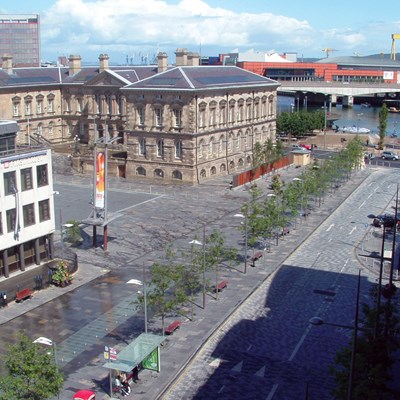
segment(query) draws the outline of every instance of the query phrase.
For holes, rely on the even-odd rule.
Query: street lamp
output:
[[[303,184],[303,180],[297,177],[296,177],[292,179],[294,182],[298,182],[301,186],[301,217],[304,213],[303,206],[304,201]]]
[[[247,214],[244,215],[240,213],[234,215],[235,217],[244,218],[245,220],[245,254],[244,269],[244,273],[247,273],[247,257],[248,239],[248,227],[247,218]]]
[[[48,346],[52,346],[53,348],[54,358],[57,371],[58,371],[58,366],[56,348],[56,343],[50,339],[46,337],[39,337],[33,341],[33,343],[38,344],[42,344]]]
[[[359,133],[360,125],[360,119],[361,119],[360,117],[364,115],[363,113],[359,113],[358,115],[357,113],[357,133],[356,131],[357,135]]]
[[[147,289],[145,279],[143,279],[143,282],[137,279],[131,279],[125,283],[130,284],[131,284],[143,286],[144,306],[145,332],[147,335],[148,331],[147,322],[148,321],[147,314]]]
[[[189,242],[189,244],[202,246],[203,256],[203,266],[202,270],[203,288],[203,309],[205,309],[206,295],[206,289],[205,270],[205,264],[206,266],[205,259],[205,225],[203,225],[203,241],[201,242],[195,239]]]

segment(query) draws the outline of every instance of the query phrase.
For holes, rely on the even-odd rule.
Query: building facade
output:
[[[39,15],[34,14],[26,15],[16,14],[18,15],[0,15],[0,55],[4,55],[6,54],[13,57],[14,67],[39,67],[41,64],[40,37],[40,22]]]
[[[53,257],[53,236],[55,229],[55,225],[51,154],[51,150],[41,147],[20,148],[16,144],[16,139],[18,128],[16,121],[0,121],[0,258],[0,277],[8,277],[16,272],[23,271],[31,265],[39,265],[42,261]]]
[[[0,108],[3,117],[17,120],[21,126],[20,143],[45,142],[53,144],[76,141],[79,154],[74,154],[75,166],[83,171],[92,171],[94,164],[92,147],[107,145],[110,152],[108,173],[124,177],[143,177],[197,183],[213,177],[232,173],[251,166],[253,145],[257,142],[265,143],[269,139],[275,141],[276,104],[278,83],[270,79],[234,66],[199,66],[199,56],[184,49],[176,49],[176,66],[169,66],[166,53],[158,54],[158,65],[110,67],[108,55],[99,55],[99,67],[81,67],[81,57],[74,55],[69,56],[69,67],[26,68],[14,69],[9,58],[3,56],[3,68],[0,72]]]

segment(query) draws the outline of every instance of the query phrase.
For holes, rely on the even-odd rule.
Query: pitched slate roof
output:
[[[125,89],[156,90],[193,90],[197,91],[214,89],[225,89],[241,87],[280,86],[277,82],[262,76],[234,66],[200,66],[198,67],[186,66],[176,67],[143,80],[137,82],[124,88]]]
[[[31,86],[50,85],[59,84],[62,77],[68,70],[67,68],[43,67],[32,67],[30,68],[14,68],[12,74],[7,74],[4,70],[0,70],[0,87],[12,87]]]

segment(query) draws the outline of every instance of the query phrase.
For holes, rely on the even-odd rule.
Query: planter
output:
[[[56,281],[51,282],[56,286],[60,287],[64,287],[68,286],[72,284],[72,281],[70,280],[68,281],[67,281],[60,282]]]

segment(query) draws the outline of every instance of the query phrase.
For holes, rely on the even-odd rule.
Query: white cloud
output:
[[[82,56],[90,50],[110,53],[118,47],[119,52],[159,45],[161,51],[165,48],[187,47],[193,51],[200,45],[214,47],[218,53],[235,46],[271,48],[280,46],[284,48],[309,44],[312,29],[307,21],[302,21],[292,18],[265,13],[255,14],[245,13],[239,14],[223,8],[213,8],[201,0],[183,0],[173,5],[163,0],[99,0],[95,1],[75,0],[58,0],[42,18],[42,48],[44,53],[48,48],[60,51],[66,49],[75,54],[80,52]]]

